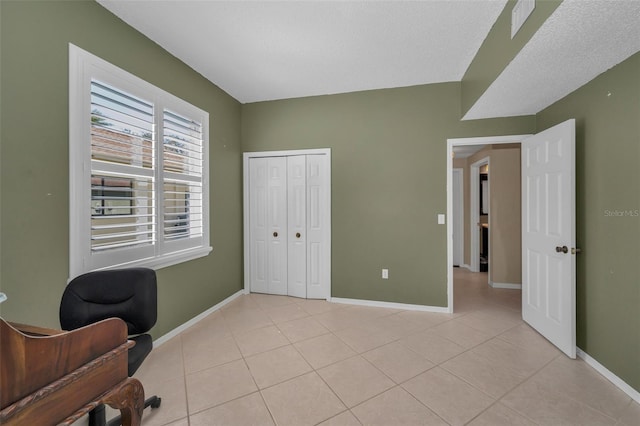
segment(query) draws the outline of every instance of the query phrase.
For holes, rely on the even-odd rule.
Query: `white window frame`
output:
[[[140,266],[158,269],[206,256],[212,251],[209,240],[209,114],[177,97],[69,43],[69,179],[70,227],[69,231],[70,279],[83,273],[95,270]],[[144,250],[118,249],[109,250],[108,254],[94,255],[91,250],[91,104],[91,79],[100,80],[117,88],[153,102],[155,111],[156,145],[155,190],[156,242]],[[192,240],[190,244],[183,241],[163,242],[162,155],[162,117],[165,109],[181,114],[202,123],[203,147],[202,195],[203,223],[203,236]]]

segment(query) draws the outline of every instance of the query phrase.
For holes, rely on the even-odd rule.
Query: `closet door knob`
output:
[[[278,237],[278,233],[277,232],[273,232],[273,237]]]
[[[296,238],[300,238],[301,236],[302,235],[298,232],[297,234],[296,232]]]

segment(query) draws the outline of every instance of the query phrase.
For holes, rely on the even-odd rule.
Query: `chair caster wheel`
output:
[[[159,408],[161,404],[161,398],[157,397],[150,405],[150,406],[152,409]]]

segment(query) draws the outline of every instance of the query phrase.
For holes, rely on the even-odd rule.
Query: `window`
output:
[[[132,189],[133,179],[112,178],[101,176],[92,176],[91,180],[92,219],[100,216],[123,215],[131,215],[133,206]]]
[[[208,113],[70,44],[70,273],[72,277],[91,270],[130,266],[163,267],[209,254],[208,208]]]

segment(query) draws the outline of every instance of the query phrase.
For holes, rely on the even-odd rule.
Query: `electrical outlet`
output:
[[[382,269],[382,279],[388,279],[389,277],[389,270],[387,269]]]

